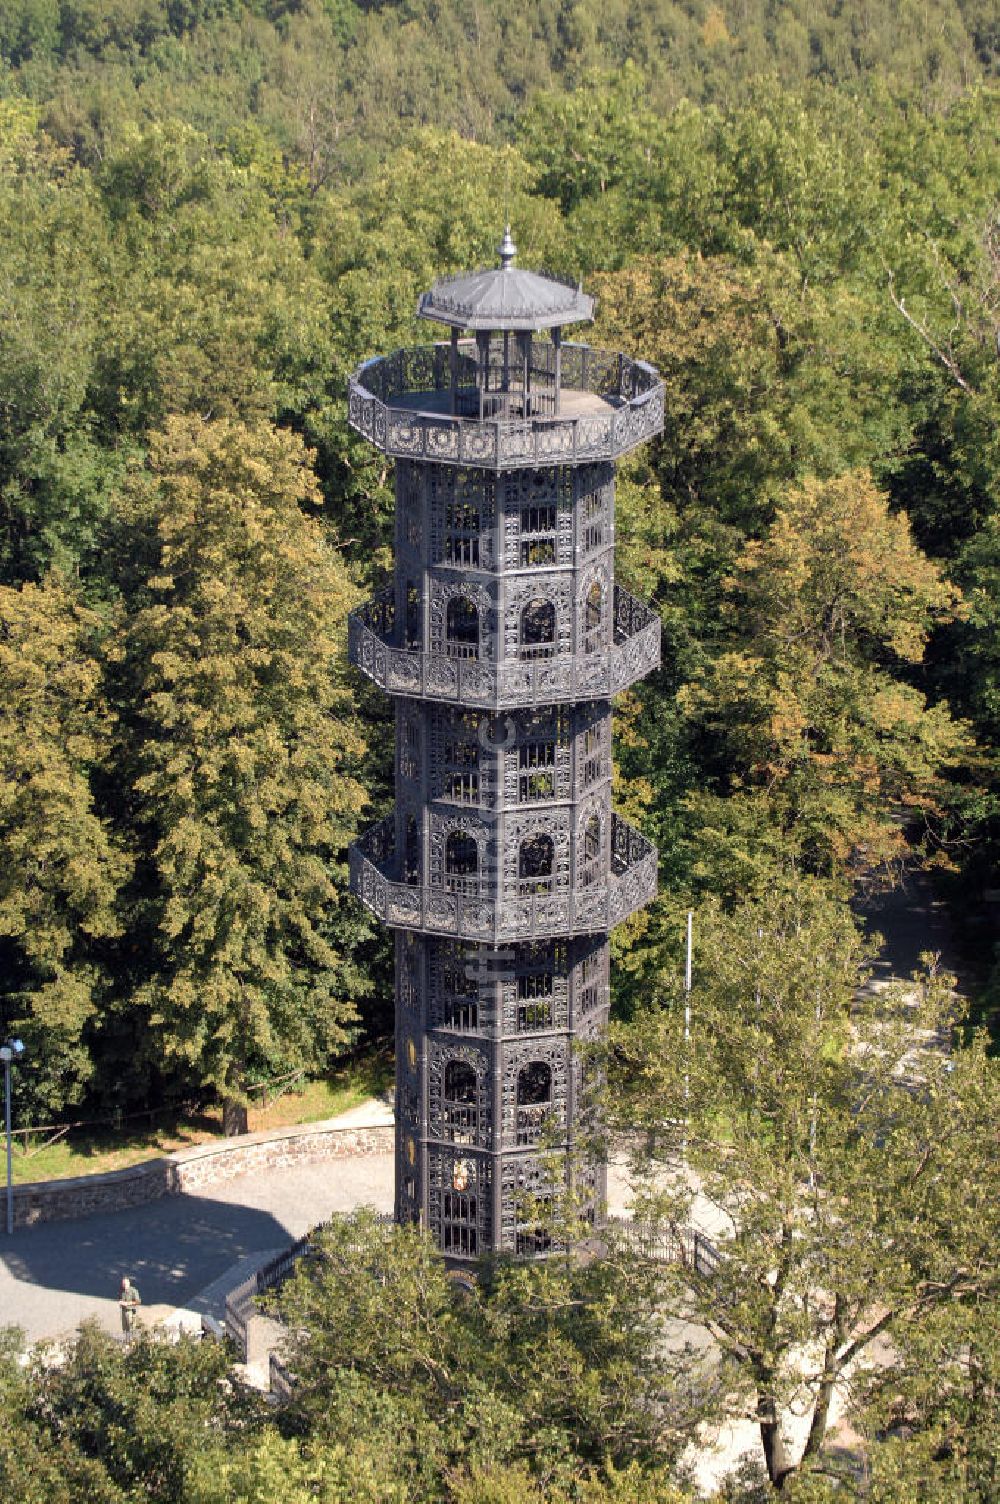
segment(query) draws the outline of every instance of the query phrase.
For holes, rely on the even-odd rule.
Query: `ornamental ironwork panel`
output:
[[[539,1215],[565,1187],[566,1175],[555,1162],[555,1157],[529,1154],[506,1158],[501,1174],[502,1211],[500,1248],[511,1253],[529,1254],[546,1252],[549,1246],[545,1229],[539,1225]]]
[[[587,591],[573,587],[579,649],[569,653],[521,658],[514,648],[515,620],[509,622],[509,652],[496,643],[496,615],[488,588],[470,583],[454,573],[428,575],[428,594],[433,600],[433,651],[405,647],[401,640],[403,630],[391,601],[384,595],[354,611],[349,618],[348,654],[352,663],[387,692],[470,707],[503,709],[610,698],[660,666],[660,619],[617,586],[610,590],[609,565],[600,564],[589,573]],[[609,629],[599,624],[592,652],[587,650],[586,596],[593,584],[602,581],[608,586],[608,600],[613,603]],[[453,600],[467,600],[476,610],[476,632],[448,647],[448,605]],[[562,594],[551,603],[557,606],[567,598]]]
[[[569,1046],[566,1036],[547,1037],[534,1039],[522,1038],[504,1044],[502,1079],[502,1128],[504,1145],[509,1148],[524,1148],[538,1145],[544,1140],[551,1146],[565,1139],[568,1083],[570,1072]]]
[[[513,853],[505,835],[499,847],[494,832],[502,827],[470,814],[454,813],[445,825],[434,827],[430,877],[416,886],[403,882],[401,856],[394,850],[378,867],[365,850],[371,840],[384,846],[386,834],[394,840],[394,815],[349,848],[350,886],[375,916],[392,926],[488,942],[592,934],[607,930],[650,901],[656,890],[656,849],[635,830],[624,843],[626,857],[613,845],[612,872],[584,889],[569,880],[569,841],[565,831],[558,843],[553,839],[554,874],[562,886],[548,885],[543,872],[519,870],[519,846]],[[476,864],[465,871],[446,872],[447,842],[450,835],[469,838],[475,848]],[[513,823],[515,831],[547,835],[543,824],[533,826],[523,818]],[[612,813],[610,819],[611,836],[624,823]]]
[[[444,1040],[432,1033],[427,1043],[427,1096],[429,1133],[439,1141],[466,1146],[489,1148],[491,1143],[493,1120],[493,1105],[488,1074],[488,1057],[480,1046],[456,1040]]]
[[[446,400],[451,381],[446,368],[449,353],[446,346],[418,347],[368,361],[348,378],[349,423],[389,456],[504,470],[588,459],[613,460],[662,431],[664,416],[664,388],[654,368],[619,353],[563,344],[561,388],[582,410],[577,417],[552,413],[553,403],[541,402],[530,417],[512,408],[507,416],[478,418],[452,415]],[[469,359],[467,346],[461,381],[475,381],[475,362]]]
[[[428,1193],[427,1198],[428,1226],[443,1252],[454,1259],[476,1259],[492,1246],[492,1202],[493,1164],[488,1156],[451,1149],[432,1149],[427,1156]]]
[[[461,1264],[500,1248],[527,1258],[550,1251],[544,1211],[571,1176],[568,1148],[590,1112],[586,1042],[600,1038],[609,1010],[609,930],[656,893],[656,853],[650,842],[614,815],[611,806],[611,697],[659,666],[660,624],[656,614],[614,583],[614,460],[663,428],[664,388],[655,369],[628,356],[529,332],[481,326],[476,339],[409,348],[364,363],[348,381],[350,424],[396,462],[396,565],[393,585],[350,615],[348,637],[350,662],[396,699],[396,808],[349,849],[351,889],[379,920],[396,930],[396,1217],[424,1223],[448,1260]],[[596,1159],[571,1170],[586,1219],[601,1220],[606,1173]]]

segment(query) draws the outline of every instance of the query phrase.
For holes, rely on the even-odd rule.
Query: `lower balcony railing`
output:
[[[607,651],[591,654],[566,654],[500,664],[397,646],[392,644],[391,602],[384,595],[353,612],[349,620],[349,654],[351,662],[388,693],[491,709],[526,707],[578,700],[611,698],[654,670],[660,664],[660,622],[657,614],[616,585],[613,644]]]
[[[571,888],[533,897],[500,893],[484,879],[479,893],[453,893],[424,883],[409,885],[400,880],[400,868],[393,844],[395,823],[390,815],[350,847],[350,887],[372,913],[389,926],[492,943],[506,941],[607,932],[654,898],[657,884],[657,851],[651,842],[616,816],[612,816],[612,862],[607,881],[581,889]]]

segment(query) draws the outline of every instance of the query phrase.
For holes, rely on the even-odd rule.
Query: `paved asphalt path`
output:
[[[894,978],[907,980],[919,966],[921,952],[938,953],[943,969],[957,974],[959,991],[963,986],[961,958],[956,951],[945,906],[934,894],[929,877],[921,872],[907,874],[904,881],[891,892],[873,895],[868,901],[856,906],[869,934],[880,933],[885,943],[872,969],[873,982],[886,982]]]
[[[140,1289],[145,1317],[163,1317],[176,1308],[197,1305],[197,1295],[241,1263],[252,1268],[256,1261],[247,1256],[259,1253],[261,1262],[331,1214],[368,1203],[385,1212],[392,1208],[393,1156],[388,1153],[274,1169],[219,1183],[199,1195],[168,1196],[146,1206],[16,1230],[11,1238],[0,1232],[0,1323],[21,1326],[31,1341],[72,1333],[81,1320],[92,1316],[110,1331],[120,1332],[117,1297],[122,1275],[128,1273]]]

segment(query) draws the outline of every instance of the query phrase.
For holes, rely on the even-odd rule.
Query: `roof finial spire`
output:
[[[501,268],[505,270],[511,266],[517,253],[517,248],[511,236],[510,224],[506,223],[503,240],[498,250]]]

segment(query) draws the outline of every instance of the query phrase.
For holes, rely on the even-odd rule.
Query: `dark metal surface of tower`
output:
[[[654,368],[628,357],[561,340],[563,326],[592,318],[593,302],[578,287],[517,268],[508,231],[497,268],[441,282],[421,298],[419,314],[451,327],[451,340],[366,361],[350,379],[350,423],[396,463],[396,560],[394,585],[350,619],[350,659],[396,700],[396,803],[394,812],[351,849],[351,885],[364,904],[396,933],[396,1217],[424,1221],[450,1261],[473,1260],[486,1251],[544,1252],[545,1238],[523,1213],[526,1196],[546,1196],[551,1155],[562,1153],[585,1210],[598,1218],[605,1193],[605,1166],[573,1155],[581,1069],[574,1041],[593,1039],[608,1021],[610,930],[656,893],[656,849],[611,809],[611,698],[659,664],[659,618],[614,583],[614,460],[663,428],[663,387]]]

